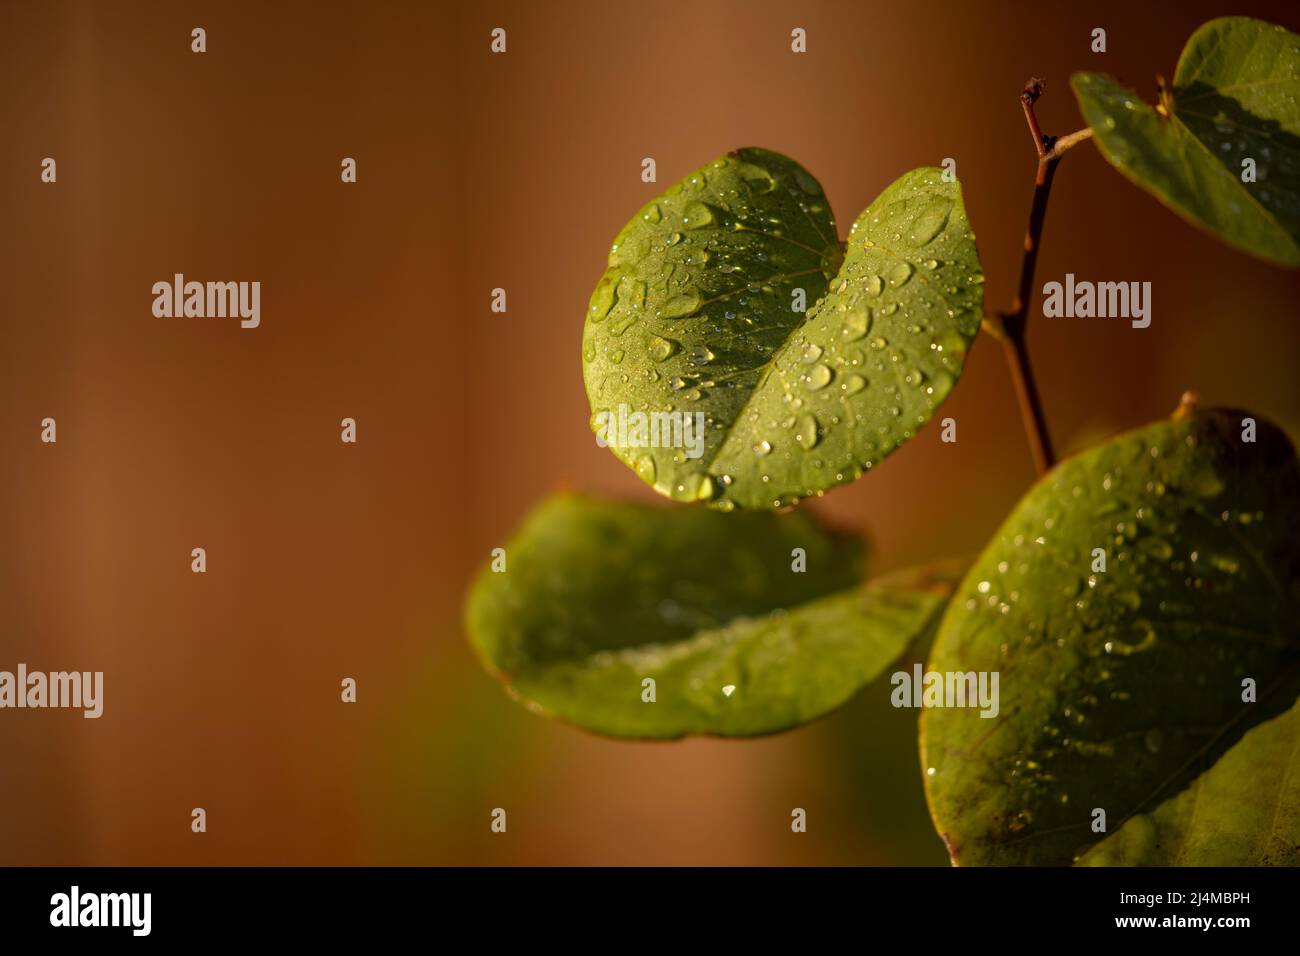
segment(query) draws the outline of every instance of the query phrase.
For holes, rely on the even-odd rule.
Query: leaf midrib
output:
[[[771,373],[778,359],[784,356],[787,348],[791,346],[798,332],[810,322],[814,314],[820,315],[819,307],[824,307],[832,294],[838,294],[834,289],[836,281],[840,279],[848,258],[848,251],[834,278],[829,283],[827,293],[813,308],[806,311],[802,322],[792,327],[784,342],[777,348],[763,365],[755,367],[761,370],[756,385],[740,408],[733,424],[740,421],[744,413],[762,390],[763,384]],[[914,278],[920,279],[925,285],[931,285],[930,280],[919,267],[918,263],[914,262],[902,253],[872,240],[869,234],[863,240],[863,249],[874,248],[912,266],[915,273]],[[707,466],[711,466],[723,452],[728,450],[735,432],[734,428],[728,427],[726,436],[717,449],[707,460]],[[890,367],[896,382],[901,382],[900,371],[891,363]],[[871,213],[872,206],[862,213],[863,219]],[[945,304],[950,304],[946,295],[940,294]],[[841,401],[847,401],[847,396],[842,396]],[[782,379],[783,385],[790,386]],[[715,474],[708,469],[710,475]]]

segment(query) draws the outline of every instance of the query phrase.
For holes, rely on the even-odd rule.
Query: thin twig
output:
[[[1054,159],[1058,159],[1068,150],[1079,143],[1091,138],[1094,132],[1090,127],[1086,127],[1071,134],[1064,135],[1055,139],[1054,144],[1048,155]]]
[[[1047,139],[1041,131],[1035,112],[1034,105],[1042,93],[1045,86],[1045,81],[1039,78],[1031,78],[1026,84],[1020,98],[1026,121],[1038,155],[1041,159],[1048,151]]]
[[[1056,139],[1042,133],[1035,111],[1035,102],[1043,94],[1044,80],[1033,78],[1026,85],[1021,95],[1021,103],[1038,158],[1038,164],[1028,226],[1026,231],[1021,273],[1016,295],[1010,310],[986,318],[984,327],[1002,341],[1017,394],[1025,429],[1038,473],[1045,474],[1055,462],[1051,440],[1036,383],[1033,375],[1026,339],[1028,308],[1033,295],[1034,276],[1051,187],[1057,165],[1064,152],[1091,136],[1091,129],[1085,129]]]
[[[1023,423],[1038,474],[1045,474],[1054,464],[1054,454],[1031,364],[1023,331],[1019,334],[1009,332],[1002,340],[1005,352],[1015,386]]]

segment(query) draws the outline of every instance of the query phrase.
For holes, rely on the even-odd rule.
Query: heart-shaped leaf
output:
[[[1114,833],[1083,855],[1079,865],[1172,866],[1300,866],[1300,703],[1285,714],[1251,730],[1208,771],[1197,778],[1189,788],[1158,806],[1152,813],[1133,817]]]
[[[1028,493],[969,572],[945,614],[928,666],[934,672],[998,672],[1001,699],[999,716],[991,720],[970,709],[927,709],[922,716],[923,759],[932,814],[955,862],[974,864],[1067,864],[1101,835],[1092,830],[1100,809],[1111,827],[1178,791],[1253,725],[1283,711],[1295,699],[1300,661],[1300,499],[1300,465],[1288,440],[1276,427],[1240,412],[1216,410],[1185,415],[1129,433],[1060,465]],[[1257,683],[1258,703],[1243,703],[1243,680]]]
[[[723,510],[777,508],[856,479],[915,432],[950,391],[981,321],[983,276],[958,185],[933,168],[917,169],[892,184],[853,225],[843,258],[828,203],[815,179],[792,160],[770,151],[745,148],[691,174],[638,213],[619,235],[590,305],[583,344],[586,383],[597,436],[660,492],[678,500],[707,500]]]
[[[470,637],[490,669],[530,706],[597,732],[618,737],[675,738],[688,734],[746,736],[784,730],[833,710],[884,669],[937,614],[956,579],[945,566],[861,586],[864,552],[858,540],[824,532],[808,515],[720,514],[708,510],[659,508],[559,496],[538,507],[506,550],[506,572],[484,571],[471,594],[467,614]]]
[[[1164,97],[1160,113],[1106,75],[1078,73],[1071,80],[1083,113],[1103,154],[1123,174],[1189,220],[1248,253],[1288,266],[1300,266],[1300,36],[1274,25],[1243,16],[1212,20],[1192,34],[1178,62],[1172,95]]]

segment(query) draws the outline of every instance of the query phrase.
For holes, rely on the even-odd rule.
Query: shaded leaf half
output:
[[[1287,713],[1251,730],[1208,771],[1197,778],[1188,789],[1158,806],[1152,813],[1133,817],[1122,828],[1083,855],[1080,865],[1174,866],[1300,866],[1300,703]]]
[[[806,515],[723,515],[706,510],[673,510],[562,497],[541,505],[509,545],[506,573],[484,572],[471,594],[467,617],[472,640],[488,664],[516,695],[537,709],[600,733],[621,737],[674,738],[689,734],[740,736],[774,732],[810,720],[838,706],[891,662],[936,614],[955,579],[945,567],[862,586],[862,546],[855,540],[827,533]],[[793,548],[805,549],[807,572],[792,571]],[[644,700],[647,678],[654,680],[654,703]]]
[[[1095,809],[1103,809],[1112,826],[1177,792],[1253,725],[1282,711],[1294,700],[1300,660],[1300,538],[1300,464],[1282,432],[1260,420],[1256,442],[1242,442],[1244,413],[1215,409],[1148,426],[1060,464],[1028,493],[969,572],[946,613],[931,655],[931,671],[1000,673],[1000,716],[984,720],[976,710],[930,709],[922,714],[922,747],[931,812],[955,862],[974,864],[1067,864],[1099,836],[1091,831]],[[1259,703],[1243,703],[1242,680],[1258,682]]]
[[[1189,40],[1178,63],[1172,94],[1165,101],[1166,118],[1111,78],[1097,73],[1076,73],[1071,80],[1083,113],[1104,156],[1122,173],[1184,217],[1242,250],[1289,267],[1300,266],[1300,36],[1272,24],[1246,17],[1226,17],[1202,25]],[[1253,181],[1242,180],[1248,166]]]
[[[588,311],[582,357],[594,431],[645,480],[670,498],[709,501],[721,509],[774,509],[855,479],[913,434],[950,390],[981,320],[983,275],[958,186],[936,169],[918,169],[894,182],[854,224],[843,256],[828,203],[815,179],[794,161],[770,151],[745,148],[691,174],[644,208],[620,233]],[[683,416],[700,425],[700,446],[664,438],[684,429],[669,417]]]

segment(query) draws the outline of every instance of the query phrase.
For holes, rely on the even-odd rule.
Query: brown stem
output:
[[[1009,332],[1002,339],[1006,356],[1016,390],[1023,423],[1038,474],[1043,475],[1054,465],[1054,454],[1032,368],[1023,331],[1019,335]]]
[[[1023,333],[1027,320],[1028,307],[1033,294],[1034,278],[1051,189],[1059,159],[1047,158],[1050,154],[1045,153],[1038,164],[1028,226],[1024,240],[1024,250],[1020,278],[1015,299],[1007,316],[1007,331]]]
[[[1037,152],[1040,158],[1044,156],[1049,148],[1046,142],[1047,138],[1042,132],[1035,113],[1034,105],[1042,93],[1045,87],[1045,81],[1039,78],[1031,78],[1026,84],[1020,97],[1027,124]]]
[[[1026,336],[1028,310],[1033,292],[1035,269],[1055,170],[1064,152],[1091,135],[1091,130],[1083,130],[1058,139],[1044,135],[1036,117],[1035,104],[1044,90],[1044,81],[1034,78],[1027,83],[1021,95],[1021,103],[1038,158],[1038,164],[1028,226],[1024,241],[1024,253],[1017,293],[1010,309],[986,320],[986,325],[995,336],[1001,339],[1015,386],[1025,429],[1038,473],[1043,474],[1051,468],[1055,460],[1050,436],[1030,361]]]

